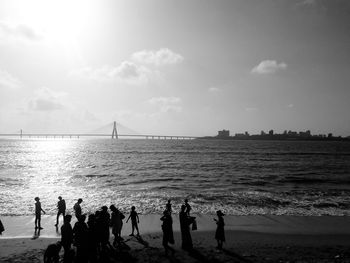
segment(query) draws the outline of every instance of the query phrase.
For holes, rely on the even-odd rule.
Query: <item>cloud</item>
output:
[[[221,89],[216,87],[212,87],[207,90],[212,93],[216,93],[221,91]]]
[[[152,80],[162,79],[161,73],[157,70],[149,68],[142,64],[152,64],[157,66],[162,65],[179,63],[183,61],[183,57],[167,48],[163,48],[157,51],[149,50],[145,50],[137,52],[132,55],[130,60],[123,61],[119,66],[105,66],[97,68],[90,67],[86,67],[74,70],[70,72],[70,76],[76,76],[101,82],[116,81],[122,81],[134,85],[138,85],[145,84]]]
[[[12,24],[7,22],[1,21],[0,22],[0,39],[13,39],[20,40],[33,41],[37,41],[42,39],[42,35],[38,33],[35,29],[27,25],[21,24]]]
[[[278,63],[274,60],[265,60],[261,62],[251,70],[251,73],[256,74],[272,74],[279,70],[284,70],[287,68],[287,64],[283,62],[279,63]]]
[[[288,104],[287,107],[289,108],[293,108],[294,106],[294,104]]]
[[[20,88],[22,84],[21,83],[21,82],[6,71],[0,70],[0,88],[4,88],[15,89]]]
[[[297,3],[297,5],[308,6],[312,6],[316,5],[317,1],[315,0],[302,0],[301,2]]]
[[[46,111],[48,112],[53,111],[60,110],[65,108],[63,104],[60,100],[60,98],[66,95],[65,93],[61,93],[55,92],[47,88],[42,88],[35,91],[35,96],[28,101],[28,108],[29,110],[38,111]]]
[[[258,108],[254,107],[249,107],[245,108],[245,111],[250,112],[254,112],[258,111]]]
[[[154,97],[150,99],[147,102],[158,107],[159,110],[164,113],[171,112],[176,112],[178,113],[182,111],[182,107],[181,106],[182,102],[181,98],[177,97]]]
[[[124,81],[130,84],[142,84],[148,82],[152,73],[152,71],[143,66],[141,66],[129,61],[124,61],[118,67],[104,66],[99,68],[95,68],[87,67],[75,70],[70,73],[70,75],[75,76],[81,77],[101,82],[120,80],[118,81]]]
[[[87,110],[83,113],[83,119],[87,121],[92,122],[99,121],[99,118],[93,113]]]
[[[30,105],[30,109],[37,111],[51,111],[63,109],[63,105],[57,102],[46,99],[37,98],[37,99],[31,101],[29,105]]]
[[[296,4],[295,6],[303,10],[306,10],[314,12],[321,14],[328,14],[336,16],[337,18],[338,19],[343,16],[347,19],[349,15],[350,7],[350,1],[346,0],[335,0],[331,1],[323,0],[299,0]]]
[[[144,64],[152,64],[157,66],[171,64],[176,64],[180,63],[185,59],[179,54],[178,54],[167,48],[162,48],[157,51],[151,50],[145,50],[133,53],[132,55],[132,59],[137,62]]]

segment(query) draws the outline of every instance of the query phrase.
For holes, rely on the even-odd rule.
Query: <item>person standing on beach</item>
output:
[[[59,200],[57,204],[58,211],[56,219],[56,223],[55,226],[57,227],[59,223],[59,217],[62,213],[62,215],[64,219],[66,208],[66,204],[64,198],[63,200],[61,196],[58,197]]]
[[[217,249],[222,250],[223,242],[225,242],[224,224],[224,220],[223,218],[224,214],[220,211],[222,210],[218,210],[216,213],[218,217],[218,219],[214,218],[214,221],[216,221],[217,227],[215,235],[215,239],[217,240],[217,245],[218,243]]]
[[[79,218],[82,214],[82,210],[80,205],[83,201],[83,199],[79,198],[77,202],[77,204],[76,202],[73,208],[75,212],[75,217],[76,215],[77,220],[79,220]]]
[[[187,216],[190,216],[191,207],[188,202],[188,199],[185,199],[185,203],[184,204],[186,209],[185,210],[186,215],[187,213]]]
[[[87,242],[88,254],[88,258],[89,262],[94,263],[99,262],[97,261],[98,247],[98,235],[96,225],[96,219],[95,214],[90,214],[88,217],[87,226],[88,224],[88,238]]]
[[[5,229],[0,219],[0,234],[1,236],[3,231],[4,233]]]
[[[64,218],[64,223],[61,227],[61,243],[64,249],[64,256],[63,261],[64,263],[69,262],[69,258],[71,253],[71,246],[73,242],[73,232],[71,224],[71,220],[72,216],[70,215],[65,215]]]
[[[34,200],[36,201],[35,206],[35,229],[40,229],[38,230],[44,229],[41,226],[41,213],[42,211],[45,215],[46,214],[44,210],[42,209],[40,201],[39,202],[40,198],[39,197],[35,197]]]
[[[166,209],[171,215],[172,211],[172,207],[171,200],[169,199],[166,205]]]
[[[108,212],[108,207],[106,206],[102,206],[101,211],[97,220],[100,227],[99,232],[100,230],[100,238],[101,244],[103,248],[106,248],[109,243],[110,231],[109,226],[110,228],[110,215]]]
[[[165,250],[165,254],[167,255],[169,249],[174,255],[175,250],[171,247],[167,243],[174,244],[173,227],[172,228],[173,221],[170,213],[167,209],[163,212],[163,216],[159,219],[164,222],[163,223],[162,225],[163,237],[162,244]]]
[[[88,261],[88,228],[85,222],[86,218],[86,214],[79,216],[78,220],[75,224],[73,228],[74,242],[75,247],[76,245],[76,262],[81,263],[89,262]]]
[[[112,227],[112,232],[115,238],[113,243],[114,247],[121,239],[122,241],[121,234],[121,230],[123,222],[121,221],[126,217],[113,205],[111,205],[110,208],[111,212],[112,210],[110,226]]]
[[[132,233],[128,236],[134,236],[134,231],[136,227],[137,232],[137,236],[140,236],[138,227],[139,219],[137,212],[135,210],[135,206],[132,206],[131,209],[130,214],[126,222],[126,224],[131,217],[132,229]]]
[[[191,236],[190,231],[191,219],[188,215],[186,211],[186,206],[182,204],[181,209],[179,216],[181,233],[182,241],[182,249],[186,250],[190,250],[193,249],[192,239]]]

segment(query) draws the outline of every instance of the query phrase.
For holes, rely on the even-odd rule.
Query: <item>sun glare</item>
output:
[[[89,20],[89,14],[92,9],[92,1],[76,0],[72,1],[68,0],[36,0],[32,1],[22,1],[20,7],[17,11],[16,17],[19,22],[30,26],[39,31],[47,40],[66,44],[73,41],[77,34],[85,29]]]

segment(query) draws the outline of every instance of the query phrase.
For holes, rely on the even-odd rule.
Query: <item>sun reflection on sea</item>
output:
[[[50,203],[50,207],[55,207],[54,203],[55,203],[59,195],[64,195],[66,196],[73,192],[73,188],[70,184],[68,175],[73,171],[76,166],[76,158],[71,158],[73,153],[72,148],[74,148],[74,141],[68,140],[43,140],[41,141],[32,141],[31,144],[30,151],[24,152],[21,157],[23,162],[29,164],[27,173],[26,171],[25,182],[26,186],[23,194],[25,201],[32,200],[35,196],[39,196],[40,198],[45,200],[46,203]]]

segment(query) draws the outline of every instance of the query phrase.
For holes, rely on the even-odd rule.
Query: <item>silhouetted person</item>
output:
[[[110,231],[109,226],[110,228],[110,215],[109,215],[107,206],[103,206],[99,215],[98,222],[100,229],[99,228],[100,234],[100,239],[102,246],[102,247],[106,247],[109,243],[109,239]]]
[[[187,206],[183,205],[181,206],[181,210],[179,214],[180,225],[182,241],[182,249],[186,250],[190,250],[193,249],[192,239],[191,236],[190,231],[191,217],[189,217],[186,211],[186,207]]]
[[[118,237],[120,240],[124,240],[123,239],[121,235],[121,231],[123,226],[123,220],[125,219],[125,215],[117,208],[117,211],[119,215],[120,225],[118,233]]]
[[[163,216],[159,219],[163,221],[162,227],[163,235],[163,237],[162,244],[165,250],[165,254],[167,255],[169,249],[174,255],[175,250],[171,247],[167,243],[174,244],[173,227],[172,228],[173,221],[170,213],[167,209],[163,212]]]
[[[73,230],[71,224],[71,220],[72,216],[70,215],[65,215],[64,218],[64,223],[61,227],[61,243],[64,249],[64,255],[63,262],[65,263],[72,262],[68,259],[70,258],[71,250],[71,246],[73,242]]]
[[[39,202],[40,198],[39,197],[35,197],[34,200],[36,201],[35,206],[35,229],[41,229],[39,230],[44,229],[41,226],[41,213],[42,211],[45,215],[45,211],[42,209],[40,201]]]
[[[50,244],[45,251],[44,256],[44,263],[59,263],[59,253],[62,247],[60,242],[58,240],[58,242],[54,244]]]
[[[60,196],[58,198],[59,200],[57,204],[58,211],[57,213],[56,222],[55,226],[57,227],[59,223],[59,217],[62,213],[63,218],[65,216],[66,206],[65,200]]]
[[[88,259],[89,263],[93,263],[97,262],[98,244],[98,235],[96,225],[96,219],[95,214],[90,214],[88,218],[88,223],[87,221],[88,229],[88,241],[87,239],[88,245],[87,243],[88,249]]]
[[[131,209],[130,214],[126,222],[127,223],[129,219],[131,219],[132,227],[132,234],[131,232],[130,236],[134,236],[134,231],[136,228],[138,237],[139,235],[139,231],[138,227],[139,219],[137,212],[135,210],[135,206],[132,206]]]
[[[97,234],[97,238],[98,250],[100,250],[101,240],[101,236],[102,228],[100,220],[100,216],[101,212],[102,211],[98,210],[95,213],[95,226]]]
[[[166,205],[166,209],[171,215],[172,211],[172,207],[171,200],[169,199]]]
[[[122,238],[121,237],[121,231],[123,223],[123,221],[122,220],[126,217],[113,205],[111,205],[110,208],[111,212],[112,210],[110,225],[112,228],[112,232],[115,238],[114,239],[113,245],[115,246]]]
[[[184,204],[186,208],[185,211],[188,216],[190,216],[191,207],[188,202],[188,199],[185,199],[185,203]]]
[[[77,220],[79,220],[79,218],[82,214],[82,210],[80,205],[83,201],[80,197],[77,202],[77,204],[76,202],[73,208],[75,212],[75,217],[76,215]]]
[[[2,232],[6,231],[5,230],[5,229],[2,222],[1,221],[0,219],[0,235],[2,235]]]
[[[218,243],[217,249],[222,250],[223,242],[225,242],[224,224],[224,220],[223,218],[224,214],[220,211],[222,210],[218,210],[216,213],[218,217],[218,219],[215,219],[214,217],[214,221],[216,221],[217,227],[215,235],[215,239],[217,240],[217,245]]]
[[[76,247],[76,262],[79,263],[83,263],[87,262],[88,255],[87,247],[88,249],[88,228],[85,222],[86,216],[86,215],[82,214],[84,215],[79,216],[78,220],[79,221],[75,223],[73,230],[74,244]]]

